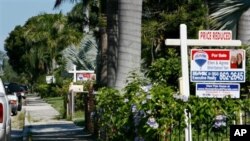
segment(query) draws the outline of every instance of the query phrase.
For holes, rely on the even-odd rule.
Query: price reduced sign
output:
[[[190,80],[191,78],[191,82],[245,82],[245,50],[241,49],[192,49],[191,52],[191,67],[190,71],[191,75]]]

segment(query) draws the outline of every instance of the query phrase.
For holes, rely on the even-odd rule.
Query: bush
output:
[[[208,138],[213,138],[215,134],[228,133],[228,128],[235,120],[237,123],[237,112],[241,110],[249,112],[249,100],[242,101],[238,99],[222,98],[224,99],[208,98],[200,98],[191,96],[187,102],[183,102],[182,100],[175,99],[173,95],[175,93],[172,88],[164,84],[155,84],[145,87],[144,84],[145,80],[139,79],[135,79],[127,85],[123,92],[123,93],[111,88],[105,88],[101,89],[96,97],[97,104],[96,108],[98,120],[98,125],[100,125],[101,139],[106,140],[131,140],[143,138],[145,141],[158,140],[163,140],[169,138],[174,139],[179,139],[184,136],[182,131],[186,128],[184,110],[187,109],[191,112],[192,116],[191,120],[193,129],[193,137],[212,136]],[[224,121],[220,121],[221,126],[218,123],[217,118],[221,118],[222,116]],[[224,135],[224,138],[230,137]]]

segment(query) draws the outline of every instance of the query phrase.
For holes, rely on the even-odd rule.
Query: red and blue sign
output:
[[[224,49],[192,49],[191,52],[191,72],[190,70],[191,75],[190,80],[191,78],[191,82],[245,82],[245,51],[241,49],[236,50]]]

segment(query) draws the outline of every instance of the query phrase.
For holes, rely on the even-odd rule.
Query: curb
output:
[[[24,110],[25,114],[24,122],[23,133],[23,139],[21,140],[25,141],[29,141],[29,134],[31,126],[30,122],[28,120],[28,114],[30,113],[25,111],[27,110]]]

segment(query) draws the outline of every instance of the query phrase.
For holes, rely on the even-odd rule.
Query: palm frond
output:
[[[210,0],[208,2],[211,12],[211,13],[209,16],[210,19],[212,24],[212,28],[215,29],[233,29],[233,28],[237,23],[239,20],[239,19],[244,12],[250,8],[250,1],[248,0]]]
[[[63,53],[65,57],[69,62],[67,63],[72,64],[73,64],[77,66],[78,68],[86,70],[92,70],[95,68],[96,64],[97,46],[97,44],[93,35],[89,34],[85,36],[81,43],[80,47],[78,48],[74,46],[69,47],[65,49]]]
[[[54,8],[58,8],[63,2],[70,1],[71,3],[79,1],[77,0],[56,0],[54,6]]]

